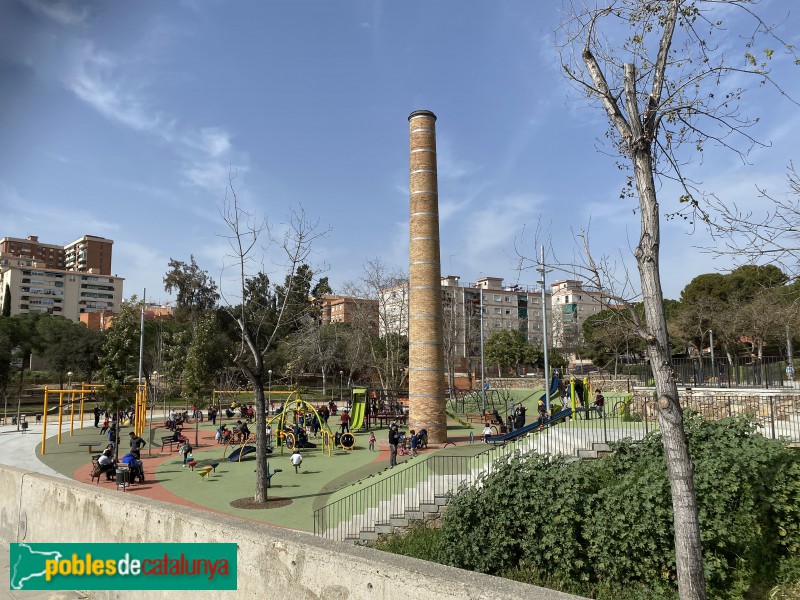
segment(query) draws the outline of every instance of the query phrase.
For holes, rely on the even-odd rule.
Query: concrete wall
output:
[[[147,499],[133,494],[108,490],[82,483],[63,480],[0,465],[0,539],[6,542],[238,542],[238,591],[208,593],[208,597],[251,598],[267,596],[297,600],[341,600],[350,599],[391,600],[406,598],[468,600],[489,599],[569,600],[577,597],[527,585],[374,550],[327,541],[306,533],[279,528]],[[97,598],[140,598],[143,592],[92,592],[91,596]],[[176,591],[166,592],[146,592],[148,598],[175,598]],[[192,596],[203,597],[202,592],[192,592]]]

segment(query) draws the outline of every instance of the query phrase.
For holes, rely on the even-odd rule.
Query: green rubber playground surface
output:
[[[209,478],[201,478],[196,470],[182,466],[181,456],[175,451],[161,450],[161,437],[170,433],[161,427],[156,427],[151,436],[148,429],[142,435],[149,445],[142,451],[147,483],[131,487],[148,497],[176,501],[158,490],[159,486],[186,501],[219,512],[299,530],[313,531],[313,512],[327,503],[389,478],[409,486],[432,475],[428,468],[415,466],[433,452],[456,457],[472,457],[487,449],[480,441],[484,423],[463,424],[450,419],[447,437],[457,443],[420,453],[419,457],[398,456],[398,467],[388,469],[387,428],[375,429],[380,452],[369,452],[367,448],[368,433],[356,433],[356,447],[350,451],[335,449],[331,457],[320,449],[303,449],[303,464],[297,473],[291,464],[289,451],[277,448],[269,458],[269,471],[282,470],[273,476],[268,496],[291,500],[286,506],[266,509],[235,508],[231,502],[253,497],[256,463],[254,454],[247,455],[239,462],[230,462],[227,458],[231,451],[213,442],[215,427],[206,421],[198,427],[199,448],[195,443],[195,431],[192,425],[185,427],[184,432],[195,447],[193,455],[198,467],[219,463]],[[41,455],[41,443],[37,448],[37,455],[44,464],[65,475],[89,482],[88,465],[93,454],[99,454],[107,442],[90,423],[81,428],[76,421],[72,436],[64,432],[59,446],[51,418],[49,424],[45,455]],[[544,390],[512,390],[515,403],[523,403],[528,411],[528,423],[536,414],[536,405]],[[128,427],[123,427],[120,456],[128,450]],[[600,426],[600,419],[580,423],[580,427]],[[607,410],[617,399],[615,394],[606,394]],[[78,444],[96,443],[90,455],[87,448]],[[332,417],[329,424],[332,428],[338,424],[338,418]],[[409,472],[401,477],[395,476],[404,470]],[[469,443],[471,432],[476,443]]]

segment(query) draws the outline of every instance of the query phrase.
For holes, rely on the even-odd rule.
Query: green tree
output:
[[[192,254],[189,264],[171,258],[168,265],[170,269],[163,279],[165,291],[169,293],[176,292],[176,318],[192,320],[205,311],[214,309],[219,299],[216,284],[206,271],[199,268]]]
[[[78,335],[73,347],[74,355],[73,357],[76,368],[85,376],[87,381],[92,381],[94,376],[101,368],[100,359],[102,352],[104,337],[102,333],[82,327],[77,331]]]
[[[198,405],[205,404],[199,400],[204,391],[208,390],[211,383],[214,379],[219,366],[218,361],[219,357],[215,350],[215,346],[217,342],[216,329],[216,317],[212,312],[199,318],[193,328],[192,340],[185,357],[182,379],[182,393],[187,402]]]
[[[584,339],[589,356],[595,365],[606,368],[613,362],[614,373],[616,377],[621,358],[630,359],[634,357],[641,358],[644,354],[644,344],[635,327],[628,316],[627,311],[622,311],[615,309],[606,309],[587,318],[584,322],[583,327]]]
[[[492,334],[486,342],[484,346],[485,357],[488,363],[498,366],[498,376],[502,376],[502,368],[515,369],[521,365],[533,364],[537,361],[538,353],[528,342],[520,331],[505,329]]]
[[[83,325],[75,323],[61,316],[44,315],[37,321],[37,334],[40,340],[42,351],[42,356],[47,362],[50,368],[58,375],[59,387],[63,389],[65,376],[68,371],[77,370],[76,353],[85,328]]]

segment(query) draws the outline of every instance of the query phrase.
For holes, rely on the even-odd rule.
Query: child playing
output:
[[[189,441],[187,440],[179,447],[178,452],[183,455],[183,468],[192,460],[192,447]]]
[[[368,441],[368,445],[369,451],[373,452],[375,451],[375,447],[376,439],[374,432],[370,432],[369,438]]]

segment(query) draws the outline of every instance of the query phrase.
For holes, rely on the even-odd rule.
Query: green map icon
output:
[[[11,544],[10,567],[10,589],[14,590],[33,589],[41,589],[40,582],[32,583],[38,579],[45,580],[45,561],[50,560],[58,560],[62,558],[62,554],[57,551],[39,551],[32,548],[28,543]]]

